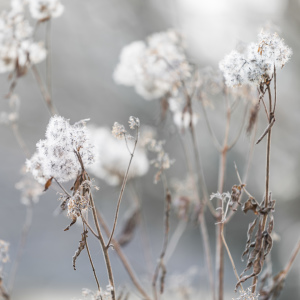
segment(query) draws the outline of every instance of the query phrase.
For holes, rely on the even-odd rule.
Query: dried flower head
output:
[[[130,129],[135,129],[136,127],[139,128],[140,126],[140,122],[139,118],[131,116],[130,117],[128,123],[129,121],[129,125]]]
[[[85,120],[78,122],[73,125],[70,125],[68,120],[56,115],[50,119],[46,132],[46,140],[40,140],[37,144],[37,150],[30,160],[26,161],[27,170],[31,172],[35,179],[43,185],[49,178],[55,177],[58,181],[63,182],[75,179],[81,169],[81,165],[75,152],[79,152],[84,166],[91,165],[95,160],[95,151],[94,147],[89,140],[88,132],[85,126]]]
[[[31,14],[32,18],[36,19],[40,21],[45,21],[50,19],[51,18],[56,18],[62,15],[62,14],[64,10],[64,6],[62,5],[60,0],[28,0],[29,9]]]
[[[88,210],[89,208],[89,196],[88,194],[82,195],[79,191],[75,191],[77,192],[68,200],[67,207],[68,211],[67,212],[68,217],[72,218],[76,218],[81,216],[81,213]]]
[[[250,287],[245,291],[241,291],[240,289],[239,293],[240,291],[240,296],[237,298],[232,298],[232,300],[258,300],[259,298],[259,294],[253,293],[252,292],[251,287]]]
[[[95,300],[112,300],[112,297],[111,292],[113,288],[111,285],[107,285],[106,289],[104,292],[101,287],[100,291],[95,292],[95,293],[88,289],[82,289],[82,296],[84,296],[84,299]]]
[[[261,31],[258,37],[258,43],[253,43],[249,44],[244,53],[240,53],[234,50],[229,54],[220,62],[219,66],[225,78],[226,84],[229,86],[236,86],[246,84],[251,84],[258,85],[261,83],[268,82],[272,77],[275,68],[278,69],[282,68],[291,57],[292,55],[292,51],[276,33],[273,34],[267,31]]]
[[[124,125],[122,125],[117,122],[115,122],[112,128],[112,134],[115,138],[120,139],[124,139],[127,131],[125,129]]]
[[[173,30],[153,34],[147,38],[147,43],[140,41],[134,42],[123,48],[120,57],[120,63],[116,68],[113,76],[115,81],[119,84],[135,87],[136,92],[147,100],[150,100],[161,97],[168,93],[176,93],[183,80],[190,77],[191,68],[185,56],[183,39],[179,33]]]
[[[33,30],[28,21],[20,10],[15,10],[13,5],[13,9],[8,12],[5,11],[1,13],[0,20],[0,73],[9,72],[15,70],[18,77],[24,75],[29,67],[33,64],[36,64],[44,60],[46,56],[46,51],[42,43],[35,43],[32,38]]]

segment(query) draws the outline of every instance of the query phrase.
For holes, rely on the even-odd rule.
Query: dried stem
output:
[[[92,194],[90,194],[90,203],[92,208],[92,212],[94,221],[97,231],[101,247],[103,252],[106,265],[107,273],[108,273],[109,283],[112,287],[111,296],[112,294],[112,300],[115,300],[115,289],[113,275],[110,261],[108,253],[108,249],[105,244],[100,228],[98,221],[96,208],[94,202]]]
[[[50,96],[47,90],[39,73],[37,68],[36,68],[34,64],[31,68],[31,69],[39,87],[42,95],[49,111],[52,116],[53,116],[58,113],[57,112],[57,111],[53,104]]]
[[[156,287],[156,284],[158,277],[160,269],[162,274],[161,277],[161,281],[160,292],[162,295],[164,288],[164,282],[166,271],[164,259],[167,249],[168,245],[169,229],[169,218],[171,206],[171,196],[164,173],[162,173],[162,177],[164,185],[165,191],[165,202],[164,223],[164,233],[163,244],[159,260],[154,273],[153,277],[152,284],[154,299],[157,300],[158,298]]]
[[[96,273],[93,262],[91,256],[89,249],[87,240],[87,236],[84,234],[85,243],[85,247],[87,251],[91,266],[93,271],[94,277],[96,281],[98,287],[99,293],[100,291],[100,286]],[[83,225],[83,230],[85,233],[86,229],[86,228],[84,224]]]
[[[111,244],[112,242],[115,251],[121,260],[126,270],[134,285],[140,293],[144,298],[144,299],[149,300],[151,299],[145,291],[139,282],[130,264],[122,250],[118,242],[113,238],[112,239]],[[105,221],[101,215],[98,210],[96,210],[97,216],[100,223],[105,232],[108,237],[110,236],[110,231]]]
[[[131,156],[123,181],[121,188],[121,190],[119,196],[116,210],[115,215],[113,227],[112,231],[107,244],[106,247],[108,249],[110,245],[117,224],[118,214],[120,206],[124,191],[128,178],[128,176],[130,168],[134,154],[137,145],[138,139],[138,128],[137,131],[134,147],[132,152],[129,151]]]

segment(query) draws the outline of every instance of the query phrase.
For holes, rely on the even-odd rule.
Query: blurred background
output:
[[[300,171],[300,140],[299,136],[300,120],[300,1],[294,0],[226,0],[197,1],[193,0],[126,0],[91,0],[87,1],[64,0],[65,12],[52,22],[52,54],[53,100],[60,114],[73,122],[90,117],[92,124],[111,126],[116,121],[125,125],[130,115],[139,117],[142,124],[157,126],[160,118],[160,101],[146,101],[136,94],[134,89],[116,85],[111,76],[118,62],[121,49],[132,41],[143,40],[150,34],[172,28],[180,30],[186,38],[188,57],[201,67],[218,67],[218,62],[241,41],[246,43],[254,41],[261,27],[270,21],[280,28],[279,34],[293,50],[293,58],[278,75],[278,101],[276,122],[273,128],[273,144],[271,156],[271,192],[277,201],[275,215],[275,230],[279,237],[272,250],[273,268],[274,275],[284,267],[294,246],[299,238],[300,226]],[[72,266],[72,257],[77,249],[81,231],[81,226],[74,226],[67,232],[62,231],[70,222],[64,215],[53,216],[58,204],[56,190],[49,190],[34,207],[32,225],[16,278],[13,299],[31,300],[40,299],[77,299],[81,297],[81,288],[97,289],[85,252],[78,258],[76,272]],[[0,129],[0,191],[0,239],[10,242],[10,263],[6,264],[4,272],[8,274],[16,254],[22,228],[25,221],[26,207],[20,204],[20,193],[14,186],[21,178],[20,170],[25,160],[24,154],[18,146],[10,128],[2,125]],[[20,131],[32,153],[35,149],[36,142],[43,137],[50,117],[33,76],[29,73],[18,82],[16,90],[21,100],[20,118],[19,123]],[[202,289],[204,300],[208,287],[202,244],[198,227],[190,223],[167,267],[168,271],[167,284],[176,279],[173,275],[191,273],[191,268],[196,270],[191,279],[191,285]],[[161,184],[153,185],[154,170],[134,182],[143,203],[143,215],[149,230],[149,251],[154,265],[160,253],[163,233],[163,189]],[[204,119],[200,117],[198,128],[198,139],[210,194],[217,191],[218,155],[211,141]],[[251,219],[238,212],[226,228],[226,238],[240,273],[246,265],[239,260],[245,244],[247,227]],[[264,191],[265,143],[256,146],[247,186],[249,191],[260,200]],[[148,267],[143,254],[143,231],[139,227],[133,240],[124,250],[141,280],[145,282],[149,281]],[[249,138],[243,134],[236,147],[228,156],[225,190],[231,190],[231,186],[237,182],[233,161],[237,162],[241,172],[245,166],[249,145]],[[184,157],[176,140],[166,125],[159,130],[161,137],[167,140],[166,149],[176,162],[168,172],[168,177],[184,178],[183,165]],[[108,221],[112,220],[119,190],[97,179],[100,190],[95,195],[98,207]],[[300,261],[298,257],[289,275],[280,299],[300,299]],[[237,296],[233,291],[236,281],[228,258],[225,253],[225,278],[226,300]],[[115,253],[111,251],[112,263],[117,287],[131,282]],[[101,282],[106,282],[106,274],[101,252],[96,241],[90,241],[96,267]],[[0,111],[7,108],[4,97],[9,88],[7,74],[1,74],[0,79],[1,102]],[[120,213],[119,230],[130,202],[131,194],[126,190]],[[224,121],[220,113],[213,124],[218,136],[222,136]],[[207,218],[212,248],[214,252],[214,219]],[[0,10],[9,9],[9,1],[0,0]],[[173,213],[171,220],[171,233],[178,221]],[[45,36],[45,29],[42,25],[37,33],[42,40]],[[265,129],[265,123],[261,120],[258,129],[258,135]],[[42,72],[45,67],[42,62],[38,67]]]

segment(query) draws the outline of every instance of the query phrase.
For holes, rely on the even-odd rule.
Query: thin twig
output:
[[[57,111],[53,104],[51,100],[51,98],[45,86],[39,73],[37,67],[36,69],[35,65],[32,65],[31,69],[39,87],[44,100],[46,104],[48,109],[51,116],[53,116],[58,113],[57,112]]]
[[[164,175],[164,173],[162,173],[162,177],[164,185],[165,193],[165,201],[164,222],[164,233],[163,244],[159,260],[154,273],[152,283],[154,298],[156,300],[158,299],[156,287],[156,284],[160,270],[162,270],[161,284],[160,288],[160,292],[162,295],[164,288],[164,279],[166,271],[164,258],[167,250],[168,245],[169,229],[169,218],[171,206],[171,195],[168,188],[166,179]]]
[[[130,168],[134,154],[137,145],[138,139],[138,128],[137,130],[137,134],[133,150],[130,154],[131,155],[129,163],[124,177],[119,196],[116,210],[115,214],[113,227],[111,232],[111,236],[110,236],[107,244],[106,246],[107,250],[109,247],[117,224],[118,214],[120,206],[124,191],[128,178]]]
[[[88,228],[94,236],[98,239],[99,239],[99,236],[97,234],[91,227],[81,213],[81,217],[83,222]]]
[[[144,298],[144,299],[149,300],[151,299],[141,285],[138,280],[128,260],[122,250],[118,242],[113,238],[112,239],[111,244],[112,242],[115,251],[119,257],[123,264],[123,265],[132,281],[134,285],[140,293]],[[110,235],[110,231],[104,219],[101,215],[97,209],[96,210],[97,216],[100,223],[104,231],[108,238]]]
[[[211,137],[215,146],[219,152],[222,150],[222,147],[219,142],[212,128],[208,118],[205,106],[203,103],[202,99],[200,97],[200,101],[203,111],[203,112],[208,129]]]
[[[96,281],[98,287],[99,293],[100,291],[100,286],[97,276],[94,266],[91,255],[89,249],[87,239],[86,233],[85,235],[84,233],[85,247],[87,251],[91,266],[93,271],[94,277]],[[84,224],[83,225],[83,230],[85,233],[86,229],[86,228]]]

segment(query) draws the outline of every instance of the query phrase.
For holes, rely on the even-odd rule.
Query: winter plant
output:
[[[84,288],[81,295],[86,299],[130,299],[135,293],[139,299],[156,300],[171,297],[175,299],[197,297],[199,292],[191,285],[192,277],[197,276],[197,271],[192,268],[186,273],[175,276],[168,273],[168,263],[190,224],[198,228],[204,251],[205,270],[210,289],[208,299],[219,300],[225,299],[224,286],[224,261],[229,258],[237,284],[229,288],[235,300],[257,299],[276,300],[284,286],[284,282],[300,249],[299,240],[285,268],[273,276],[266,265],[271,263],[270,253],[273,247],[275,219],[274,214],[276,201],[271,192],[272,182],[270,181],[272,132],[276,127],[277,74],[292,57],[292,51],[274,31],[262,30],[258,35],[258,41],[228,54],[219,64],[219,69],[200,68],[190,60],[186,52],[187,46],[183,35],[172,29],[150,35],[146,40],[134,41],[122,49],[113,77],[117,84],[133,87],[142,100],[160,101],[161,121],[158,128],[148,128],[136,117],[130,115],[127,127],[114,121],[111,129],[94,125],[88,118],[74,123],[59,114],[52,100],[51,86],[50,33],[52,19],[59,17],[64,13],[64,5],[58,0],[11,0],[11,9],[0,14],[0,72],[8,75],[9,85],[6,100],[9,105],[9,111],[0,112],[0,122],[11,127],[16,140],[27,158],[22,170],[22,178],[15,186],[21,193],[21,203],[26,206],[27,214],[16,259],[13,259],[9,279],[4,271],[9,261],[9,242],[0,239],[0,299],[13,299],[14,282],[22,257],[31,223],[34,206],[42,195],[52,189],[58,190],[59,210],[69,218],[63,231],[72,231],[76,222],[81,229],[79,245],[72,258],[72,266],[75,271],[79,256],[87,254],[95,282],[95,292]],[[154,171],[154,184],[162,186],[164,193],[163,229],[155,237],[162,240],[161,249],[152,263],[151,276],[145,281],[135,271],[123,249],[126,244],[132,243],[136,228],[145,226],[142,210],[143,204],[133,182],[136,178],[145,176],[151,167]],[[43,138],[36,143],[36,151],[31,155],[19,131],[18,124],[20,101],[16,92],[18,83],[28,72],[32,73],[51,116]],[[206,143],[197,127],[199,119],[204,119],[210,136],[219,156],[218,186],[216,190],[209,190],[207,183],[207,172],[202,163],[203,156],[198,143]],[[245,259],[245,268],[241,273],[236,267],[236,262],[239,258],[232,254],[231,245],[226,241],[225,228],[237,213],[251,219],[244,239],[245,249],[241,254]],[[260,172],[265,170],[264,193],[258,198],[253,196],[247,185],[254,147],[260,143],[266,143],[266,161]],[[119,189],[114,216],[109,227],[95,200],[99,193],[94,178],[105,181],[110,187]],[[245,166],[234,165],[236,175],[234,180],[226,176],[228,154],[246,131],[250,141],[250,147]],[[172,129],[173,139],[185,158],[183,176],[170,177],[170,169],[176,162],[168,151],[168,139],[160,139],[158,132],[167,123]],[[94,249],[88,245],[91,239],[96,239],[102,252],[108,278],[99,278],[92,256]],[[210,117],[215,113],[211,108],[220,105],[220,100],[225,108],[224,112],[225,120],[223,137],[216,135],[212,121],[220,117]],[[115,282],[114,275],[119,270],[110,263],[113,250],[120,259],[131,281],[131,288],[128,282]],[[132,204],[122,230],[117,225],[120,217],[120,208],[126,188],[131,191]],[[265,119],[265,130],[257,137],[257,125],[259,114]],[[39,27],[46,27],[45,40],[36,40],[35,34]],[[207,226],[207,219],[213,219],[215,224],[215,235]],[[45,74],[40,73],[37,66],[40,62],[45,64]],[[176,219],[175,230],[170,219],[173,214]],[[232,186],[230,191],[225,191],[225,181]],[[210,237],[215,236],[215,251]],[[244,175],[240,177],[240,169],[245,169]],[[212,258],[214,251],[216,255],[215,264]]]

